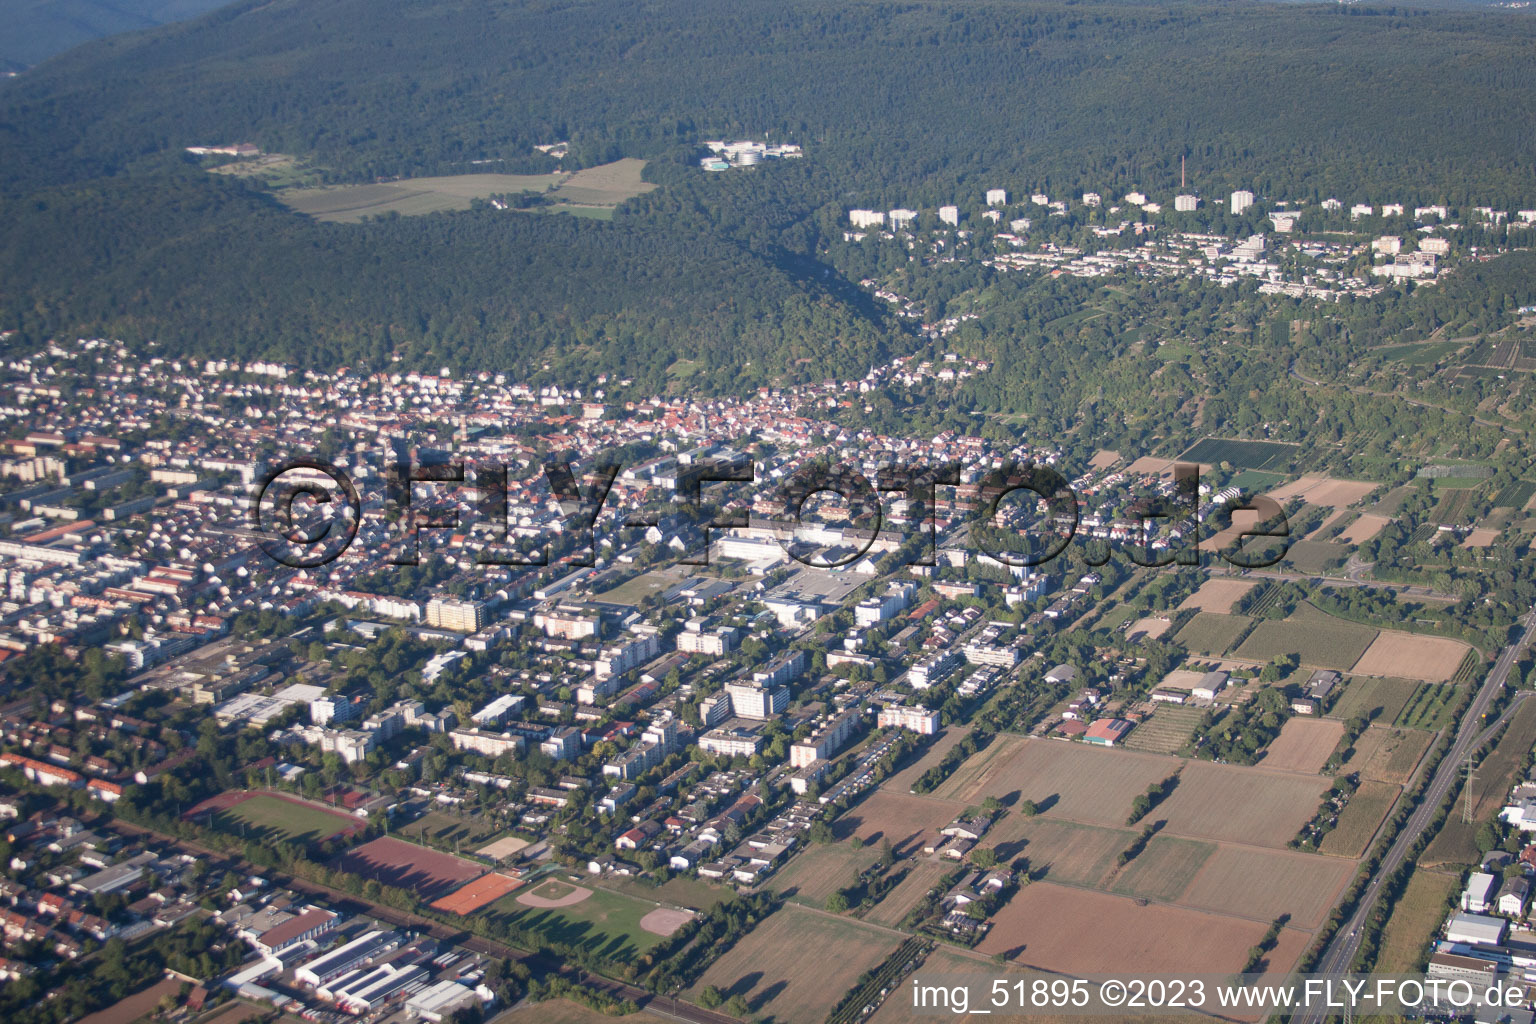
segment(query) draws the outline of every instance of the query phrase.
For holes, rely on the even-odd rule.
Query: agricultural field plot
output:
[[[914,782],[932,766],[939,763],[947,753],[969,733],[968,727],[949,726],[942,730],[920,757],[888,778],[880,790],[901,793],[909,792]]]
[[[1213,843],[1157,835],[1150,841],[1145,850],[1116,875],[1110,886],[1111,892],[1167,902],[1176,902],[1218,847]]]
[[[857,848],[847,841],[835,843],[811,845],[791,859],[780,872],[770,879],[768,886],[794,902],[820,909],[835,890],[851,885],[860,872],[876,863],[882,854],[878,843]]]
[[[1400,791],[1398,786],[1376,781],[1362,781],[1339,817],[1337,824],[1323,839],[1318,848],[1324,854],[1353,858],[1362,856],[1372,837],[1393,806]]]
[[[945,875],[955,869],[951,861],[924,859],[914,864],[902,881],[883,898],[864,918],[868,922],[893,928],[900,924],[908,912],[921,901],[928,891],[938,885]]]
[[[1454,677],[1469,648],[1465,643],[1455,640],[1394,631],[1382,631],[1365,651],[1351,670],[1352,674],[1417,679],[1427,682],[1447,682]]]
[[[1352,545],[1358,545],[1375,537],[1391,521],[1388,517],[1372,513],[1364,513],[1351,524],[1339,535],[1339,540]]]
[[[606,889],[578,887],[559,882],[547,881],[535,887],[504,896],[482,912],[507,924],[538,933],[550,940],[581,946],[594,955],[621,962],[642,954],[664,937],[642,925],[643,920],[659,907],[654,903],[636,899]]]
[[[1430,943],[1449,912],[1449,900],[1460,888],[1459,875],[1427,870],[1421,868],[1414,871],[1402,894],[1398,899],[1383,930],[1375,970],[1391,974],[1415,972],[1428,957]]]
[[[1343,508],[1360,501],[1377,489],[1380,485],[1365,481],[1357,481],[1319,476],[1305,476],[1270,493],[1270,497],[1283,504],[1294,498],[1301,497],[1310,505]]]
[[[1475,480],[1469,485],[1458,487],[1449,486],[1452,481],[1441,479],[1436,482],[1436,492],[1440,495],[1439,500],[1430,513],[1431,521],[1438,525],[1458,524],[1466,517],[1471,508],[1481,480]]]
[[[1017,751],[1028,742],[1026,738],[1014,735],[998,735],[984,748],[965,761],[929,795],[933,798],[954,801],[964,805],[991,791],[990,787],[998,770],[1009,763]]]
[[[1497,541],[1501,532],[1500,530],[1488,528],[1479,528],[1471,530],[1460,547],[1467,549],[1483,549],[1493,546]]]
[[[993,775],[977,796],[995,796],[1006,799],[1012,792],[1035,802],[1049,815],[1087,823],[1122,826],[1135,796],[1144,793],[1150,785],[1171,775],[1178,763],[1172,759],[1047,739],[1030,739]]]
[[[1373,724],[1355,741],[1353,754],[1340,771],[1344,774],[1359,772],[1362,779],[1383,782],[1401,786],[1406,784],[1433,738],[1432,734],[1418,730],[1402,729],[1380,724]]]
[[[323,221],[358,223],[367,217],[395,213],[406,216],[470,209],[474,199],[486,199],[493,195],[527,192],[544,192],[566,180],[566,174],[527,175],[470,174],[406,179],[390,183],[327,186],[282,190],[275,196],[291,209]]]
[[[1418,689],[1394,724],[1400,727],[1436,731],[1452,724],[1452,715],[1464,693],[1461,688],[1449,683],[1425,683]]]
[[[269,842],[296,842],[314,844],[339,836],[363,831],[367,825],[352,815],[284,794],[257,792],[229,792],[203,801],[183,816],[190,819],[206,816],[214,828],[230,834],[264,839]]]
[[[1046,877],[1053,881],[1077,885],[1098,886],[1108,877],[1120,852],[1130,844],[1137,833],[1129,829],[1092,826],[1042,817],[1028,818],[1011,815],[1001,822],[986,839],[998,852],[1000,861],[1010,862],[1021,854],[1027,858],[1032,872],[1045,871]]]
[[[1178,606],[1178,610],[1195,609],[1200,611],[1224,614],[1230,613],[1236,602],[1247,594],[1257,584],[1244,580],[1220,578],[1212,578],[1205,581],[1196,592],[1187,598]]]
[[[1516,772],[1536,740],[1536,701],[1528,701],[1516,711],[1494,749],[1478,766],[1472,786],[1472,823],[1463,823],[1458,815],[1452,816],[1422,854],[1420,863],[1425,865],[1475,862],[1481,855],[1473,840],[1479,823],[1490,820],[1502,806]]]
[[[1268,928],[1265,923],[1154,903],[1141,906],[1132,898],[1039,882],[1023,887],[995,917],[993,928],[976,948],[985,955],[1003,954],[1007,959],[1032,967],[1076,976],[1102,972],[1109,963],[1127,974],[1177,974],[1194,964],[1211,973],[1235,972],[1243,966],[1249,950]],[[1276,971],[1292,967],[1305,946],[1306,934],[1287,927],[1269,958]],[[1093,921],[1093,929],[1081,927],[1084,921]]]
[[[888,791],[882,787],[854,806],[836,821],[834,830],[840,840],[856,836],[867,845],[888,840],[898,854],[906,854],[919,842],[924,832],[938,829],[949,823],[962,809],[932,798]]]
[[[1297,716],[1288,720],[1282,728],[1280,734],[1269,746],[1261,762],[1262,767],[1312,773],[1319,772],[1337,746],[1344,733],[1344,724],[1338,721]]]
[[[1177,641],[1193,653],[1215,656],[1223,655],[1252,624],[1253,620],[1245,616],[1201,611],[1176,634]]]
[[[1327,716],[1343,720],[1362,715],[1384,724],[1395,721],[1421,684],[1418,680],[1364,676],[1356,676],[1349,680]]]
[[[567,178],[554,189],[552,196],[556,201],[582,206],[612,207],[630,198],[648,193],[660,187],[643,181],[641,176],[647,161],[634,158],[625,158],[611,163],[578,171]]]
[[[1239,657],[1255,661],[1266,662],[1284,654],[1297,654],[1303,666],[1347,671],[1359,660],[1376,636],[1376,630],[1335,619],[1308,616],[1304,619],[1266,620],[1260,622],[1234,653]]]
[[[1176,460],[1153,456],[1142,456],[1131,463],[1125,470],[1128,476],[1155,476],[1172,478],[1176,462],[1189,462],[1181,457]],[[1202,474],[1209,473],[1215,466],[1210,463],[1199,463],[1199,469]]]
[[[1314,814],[1332,781],[1318,777],[1268,771],[1263,768],[1253,768],[1196,761],[1188,763],[1181,774],[1179,784],[1148,818],[1167,819],[1166,831],[1172,834],[1282,848]]]
[[[1348,861],[1289,851],[1264,851],[1247,847],[1223,845],[1207,861],[1178,901],[1192,907],[1231,913],[1239,911],[1254,920],[1270,921],[1284,912],[1292,915],[1291,926],[1308,930],[1321,926],[1336,898],[1352,877],[1356,866]]]
[[[1290,545],[1282,562],[1282,567],[1310,575],[1320,575],[1340,567],[1348,558],[1351,550],[1347,545],[1328,541],[1301,540]]]
[[[1183,748],[1192,735],[1204,713],[1200,708],[1189,706],[1165,705],[1157,708],[1150,718],[1138,724],[1122,745],[1128,750],[1159,754],[1173,754]]]
[[[1536,482],[1524,480],[1517,480],[1505,486],[1492,500],[1492,506],[1499,507],[1521,509],[1536,495]]]
[[[1179,456],[1178,461],[1214,464],[1225,462],[1240,468],[1258,470],[1283,468],[1301,449],[1296,445],[1267,441],[1251,441],[1231,439],[1205,438],[1194,445]]]
[[[487,869],[480,864],[391,837],[382,837],[348,851],[334,862],[334,867],[389,886],[408,889],[424,899],[433,899],[483,873]]]
[[[855,921],[813,913],[791,906],[772,914],[712,964],[688,995],[695,999],[705,986],[712,985],[728,998],[741,994],[749,1005],[752,1019],[768,1019],[785,1024],[824,1024],[830,1006],[851,988],[861,974],[880,963],[901,944],[901,937],[865,926]]]
[[[495,901],[521,887],[523,881],[500,873],[494,872],[472,881],[432,903],[432,908],[460,915],[466,915]]]
[[[1302,539],[1313,541],[1321,540],[1328,531],[1340,523],[1351,514],[1348,510],[1336,510]]]
[[[1100,450],[1089,460],[1089,468],[1097,470],[1107,469],[1121,461],[1120,453],[1110,450]]]

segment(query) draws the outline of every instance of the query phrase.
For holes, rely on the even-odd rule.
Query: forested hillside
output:
[[[0,70],[25,68],[82,43],[109,35],[152,27],[195,16],[221,5],[226,0],[0,0],[0,24],[6,27],[0,37]]]
[[[577,377],[607,369],[658,382],[678,358],[700,364],[698,386],[744,387],[781,377],[860,372],[881,354],[913,348],[916,340],[854,288],[857,261],[827,259],[847,206],[929,206],[994,185],[1054,190],[1176,187],[1181,157],[1207,195],[1241,185],[1272,196],[1529,204],[1535,192],[1528,153],[1536,93],[1536,22],[1520,14],[1253,4],[947,0],[928,2],[466,0],[244,0],[195,21],[84,45],[0,87],[0,325],[24,345],[55,331],[90,331],[161,342],[167,352],[278,356],[315,365],[402,357],[416,365],[488,366]],[[183,154],[187,145],[243,141],[295,157],[320,180],[358,182],[410,174],[549,169],[531,145],[570,139],[566,169],[640,156],[660,190],[622,205],[611,223],[478,210],[352,225],[317,224],[280,206],[257,183],[204,173]],[[704,175],[696,167],[699,141],[747,136],[801,142],[806,159],[738,174]],[[1021,344],[1028,322],[1007,328]]]

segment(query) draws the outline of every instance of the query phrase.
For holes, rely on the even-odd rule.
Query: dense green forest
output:
[[[1536,21],[1514,13],[1295,5],[964,0],[900,3],[684,0],[669,4],[467,0],[249,0],[188,22],[84,45],[0,86],[0,290],[0,327],[20,349],[59,331],[108,334],[170,354],[274,357],[310,366],[405,364],[499,369],[526,379],[585,380],[606,370],[661,389],[686,372],[690,388],[740,390],[779,380],[858,375],[889,355],[922,350],[924,341],[853,282],[903,273],[899,254],[841,240],[848,206],[931,205],[1000,185],[1013,191],[1177,187],[1181,157],[1207,195],[1240,185],[1277,197],[1530,205],[1529,127],[1536,102]],[[1217,330],[1269,339],[1262,317],[1299,315],[1290,305],[1190,286],[1146,286],[1112,294],[1084,282],[1007,278],[970,263],[910,274],[910,289],[933,315],[980,303],[983,313],[952,344],[1001,366],[936,418],[1009,413],[1139,433],[1181,415],[1196,393],[1218,395],[1202,410],[1206,429],[1292,421],[1284,388],[1259,407],[1230,397],[1269,389],[1288,367],[1282,352],[1245,347],[1175,355],[1134,344],[1156,331],[1197,343]],[[257,180],[209,174],[182,152],[187,145],[247,140],[296,157],[324,181],[362,182],[399,175],[553,168],[531,145],[569,138],[565,170],[634,155],[661,189],[621,205],[611,222],[481,209],[352,225],[317,223],[283,208]],[[1429,303],[1393,296],[1296,335],[1308,365],[1325,368],[1389,330],[1419,331],[1443,317]],[[697,170],[699,141],[743,136],[800,141],[807,158],[718,176]],[[1368,403],[1339,398],[1324,433],[1342,439]],[[874,417],[913,416],[903,395],[879,395]],[[1462,430],[1424,410],[1416,430]],[[1089,306],[1098,314],[1085,326],[1062,318]]]

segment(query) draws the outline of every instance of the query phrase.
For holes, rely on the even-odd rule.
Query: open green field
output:
[[[1245,470],[1234,475],[1229,484],[1243,489],[1251,493],[1259,494],[1267,492],[1284,483],[1286,479],[1285,475],[1254,470]]]
[[[401,179],[393,182],[286,189],[276,193],[278,199],[294,211],[325,221],[355,223],[370,217],[392,214],[411,216],[470,209],[474,200],[530,192],[544,194],[550,203],[532,209],[542,212],[568,212],[578,215],[611,219],[613,208],[625,200],[649,192],[658,186],[642,182],[643,160],[628,158],[577,172],[536,175],[472,174]]]
[[[1395,722],[1421,684],[1416,680],[1381,677],[1359,676],[1349,680],[1329,713],[1329,717],[1347,720],[1355,716],[1364,715],[1384,724]]]
[[[644,901],[658,902],[670,906],[681,906],[700,911],[707,911],[731,895],[729,887],[713,884],[706,880],[678,874],[658,886],[652,886],[636,880],[619,876],[605,876],[597,884],[604,888]]]
[[[1150,718],[1137,725],[1124,742],[1125,749],[1172,755],[1182,748],[1188,741],[1205,712],[1197,707],[1166,704],[1159,706]]]
[[[456,844],[462,845],[465,852],[469,852],[471,844],[478,845],[484,844],[503,831],[499,826],[488,824],[479,820],[466,820],[455,815],[434,810],[428,812],[410,823],[393,830],[395,834],[424,844],[452,850]]]
[[[1372,837],[1389,812],[1399,793],[1399,786],[1377,781],[1363,781],[1340,815],[1336,827],[1324,837],[1318,849],[1322,853],[1351,858],[1361,857]]]
[[[1176,640],[1191,652],[1210,655],[1222,655],[1254,621],[1246,616],[1206,612],[1200,612],[1177,633]]]
[[[1225,462],[1242,469],[1261,470],[1276,469],[1285,466],[1300,450],[1299,446],[1275,442],[1207,438],[1198,442],[1179,456],[1179,461],[1215,464]]]
[[[546,882],[542,885],[508,894],[486,908],[482,913],[518,927],[539,933],[553,940],[580,946],[600,957],[621,962],[636,957],[657,944],[663,937],[644,930],[640,923],[647,913],[657,909],[656,904],[635,899],[607,889],[593,888],[591,894],[580,902],[561,907],[529,907],[517,901],[526,892],[558,898],[573,887],[560,883]]]
[[[214,814],[214,825],[221,830],[230,834],[265,838],[270,842],[285,841],[311,844],[321,842],[350,829],[357,829],[361,824],[360,820],[342,812],[335,812],[272,796],[258,794]]]
[[[1297,654],[1303,666],[1348,671],[1359,659],[1376,635],[1376,630],[1335,619],[1309,616],[1303,619],[1291,618],[1279,621],[1267,620],[1261,622],[1236,650],[1236,657],[1263,663],[1283,654]]]
[[[1111,885],[1110,891],[1132,896],[1171,902],[1179,898],[1217,848],[1214,843],[1158,835],[1150,841],[1145,850],[1122,870]]]
[[[1395,905],[1382,933],[1375,970],[1382,973],[1394,974],[1415,972],[1427,960],[1430,940],[1435,936],[1449,910],[1448,899],[1461,887],[1459,878],[1456,874],[1420,869],[1415,870]]]
[[[1388,346],[1373,350],[1373,354],[1377,354],[1390,361],[1400,362],[1412,365],[1426,365],[1435,363],[1460,348],[1462,343],[1453,341],[1432,341]]]
[[[597,600],[617,604],[636,606],[645,598],[654,594],[659,594],[677,581],[667,575],[659,573],[644,573],[628,580],[616,587],[595,596]]]

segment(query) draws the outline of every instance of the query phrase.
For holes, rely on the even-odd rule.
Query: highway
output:
[[[1358,901],[1353,915],[1339,928],[1314,970],[1318,974],[1342,974],[1348,971],[1360,947],[1363,928],[1380,896],[1383,885],[1401,865],[1415,842],[1428,827],[1438,808],[1454,785],[1467,756],[1486,744],[1529,695],[1519,694],[1496,720],[1480,728],[1482,717],[1495,697],[1504,687],[1510,672],[1520,653],[1536,636],[1536,608],[1524,618],[1526,628],[1519,639],[1504,649],[1460,722],[1452,747],[1438,764],[1436,772],[1407,823],[1399,832]],[[1297,1024],[1319,1024],[1328,1014],[1327,1008],[1318,1007],[1293,1014],[1291,1020]]]

